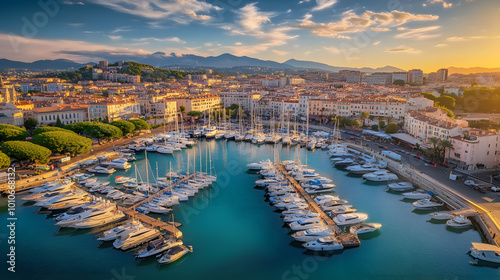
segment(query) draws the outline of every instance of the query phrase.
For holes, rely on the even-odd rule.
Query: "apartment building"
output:
[[[255,107],[256,102],[260,99],[261,95],[260,93],[250,92],[222,92],[218,94],[220,95],[221,101],[224,107],[228,107],[232,105],[233,104],[240,104],[244,110],[250,111],[252,107]]]
[[[298,115],[302,116],[306,116],[308,111],[309,106],[310,108],[309,101],[311,99],[326,99],[327,97],[327,95],[325,94],[321,95],[317,94],[302,94],[300,95],[299,96],[298,111]],[[309,114],[311,114],[310,111]]]
[[[395,120],[402,119],[407,111],[407,106],[406,102],[401,102],[393,100],[374,100],[352,99],[309,99],[309,114],[314,116],[337,115],[347,117],[359,117],[363,111],[373,116],[391,117]]]
[[[209,109],[221,108],[221,98],[219,95],[211,94],[201,95],[181,97],[176,99],[178,108],[181,106],[185,106],[187,112],[194,111],[198,111],[203,112],[211,110]]]
[[[442,139],[448,139],[452,137],[458,136],[465,131],[469,124],[466,121],[453,119],[447,117],[445,112],[438,108],[430,107],[423,110],[417,111],[409,111],[405,114],[404,123],[404,128],[407,133],[426,142],[429,138],[436,137]]]
[[[420,69],[413,69],[408,71],[408,76],[407,80],[409,83],[416,84],[423,84],[423,71]]]
[[[475,129],[470,129],[462,135],[451,137],[450,140],[453,145],[453,149],[446,151],[445,155],[448,163],[456,166],[456,168],[466,170],[474,170],[480,167],[489,168],[495,168],[499,166],[499,161],[500,151],[498,146],[499,140],[499,135],[494,132]]]
[[[40,126],[52,124],[57,122],[58,117],[63,124],[68,124],[77,122],[88,121],[88,110],[87,106],[79,105],[75,106],[71,105],[63,105],[59,106],[53,106],[38,108],[33,109],[33,118],[37,119]]]
[[[88,107],[88,119],[91,120],[97,118],[102,120],[108,118],[109,122],[119,119],[128,119],[132,117],[140,116],[141,113],[140,108],[140,103],[131,101],[127,102],[116,102],[112,103],[107,101],[97,103],[89,104]]]
[[[141,115],[147,116],[151,116],[164,118],[166,122],[169,122],[175,120],[175,115],[178,111],[178,108],[176,100],[171,100],[164,98],[153,97],[149,98],[143,98],[138,100],[140,105],[141,111]]]

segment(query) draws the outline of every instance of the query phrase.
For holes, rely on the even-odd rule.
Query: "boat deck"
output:
[[[289,176],[283,165],[280,162],[277,166],[278,171],[283,174],[286,179],[298,192],[306,201],[309,206],[311,211],[318,213],[320,218],[330,227],[333,229],[339,242],[346,248],[355,247],[360,246],[360,241],[356,235],[347,232],[343,232],[340,228],[316,203],[311,197],[293,177]]]

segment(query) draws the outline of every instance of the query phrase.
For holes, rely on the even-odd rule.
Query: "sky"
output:
[[[334,66],[353,67],[381,67],[389,65],[408,70],[416,68],[429,72],[445,67],[500,67],[500,0],[271,0],[250,1],[236,0],[14,0],[2,0],[0,32],[0,58],[29,62],[41,59],[55,59],[64,58],[84,63],[99,60],[103,53],[123,55],[146,55],[160,52],[170,55],[194,54],[204,56],[215,56],[225,53],[281,62],[291,59],[314,61]]]

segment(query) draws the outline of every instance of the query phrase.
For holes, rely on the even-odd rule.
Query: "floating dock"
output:
[[[311,210],[319,214],[319,217],[325,222],[327,226],[331,227],[336,234],[337,239],[345,248],[356,247],[360,246],[360,241],[356,235],[342,231],[339,226],[335,224],[335,223],[317,204],[311,197],[293,177],[289,176],[282,163],[278,163],[277,166],[278,171],[283,174],[286,179],[297,191],[307,202]]]

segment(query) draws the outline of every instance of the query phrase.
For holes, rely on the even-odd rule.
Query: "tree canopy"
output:
[[[391,134],[396,133],[402,128],[399,125],[393,122],[391,122],[384,128],[384,132],[388,134]]]
[[[144,120],[140,119],[132,119],[128,121],[132,123],[135,125],[135,130],[145,130],[150,129],[150,125]]]
[[[85,137],[80,136],[73,132],[55,131],[49,131],[47,132],[41,133],[34,136],[32,142],[39,145],[43,146],[49,149],[54,153],[70,153],[73,155],[85,153],[90,152],[92,144],[92,140]]]
[[[47,163],[51,152],[50,150],[42,146],[26,141],[7,141],[2,144],[2,152],[11,157],[15,158],[19,160],[30,160],[35,161],[41,163]]]
[[[25,128],[30,130],[35,128],[38,124],[38,120],[34,118],[28,118],[24,123]]]
[[[111,121],[111,125],[118,127],[122,132],[122,133],[124,136],[129,134],[133,132],[136,128],[133,122],[122,120],[117,120],[112,122]]]
[[[65,129],[70,130],[79,134],[83,132],[87,127],[95,123],[91,122],[78,122],[76,123],[68,124],[64,126]]]
[[[435,101],[437,104],[434,105],[443,106],[450,110],[454,108],[455,106],[456,101],[455,100],[453,97],[447,96],[441,95],[443,96],[438,97]]]
[[[198,117],[202,115],[203,115],[203,113],[199,111],[191,111],[186,114],[189,116],[194,117]]]
[[[82,133],[92,138],[103,139],[109,140],[110,139],[117,138],[121,138],[123,135],[121,130],[117,127],[109,124],[97,123],[93,123],[91,124],[86,126],[86,127]]]
[[[0,141],[24,140],[28,137],[30,137],[30,134],[23,128],[7,124],[0,124]]]
[[[10,166],[11,163],[10,158],[9,156],[4,153],[0,152],[0,168],[2,168]]]
[[[55,127],[45,126],[43,127],[36,128],[33,132],[33,135],[41,134],[42,133],[52,131],[59,131],[63,132],[76,133],[70,130],[58,127]]]

